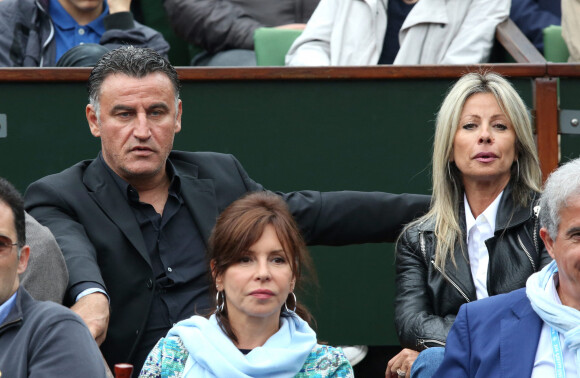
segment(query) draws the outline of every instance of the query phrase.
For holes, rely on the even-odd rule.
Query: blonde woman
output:
[[[401,344],[405,349],[389,362],[386,376],[409,376],[412,364],[420,350],[435,346],[443,346],[461,304],[524,287],[527,277],[549,263],[550,258],[538,234],[537,202],[541,184],[541,175],[528,112],[519,95],[507,80],[495,73],[471,73],[462,77],[450,90],[442,105],[437,117],[433,156],[433,193],[430,212],[408,226],[399,239],[397,247],[395,322]]]

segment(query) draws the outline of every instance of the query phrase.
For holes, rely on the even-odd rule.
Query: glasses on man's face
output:
[[[14,243],[10,237],[4,235],[0,235],[0,256],[4,256],[9,254],[12,250],[13,245],[14,247],[18,243]]]

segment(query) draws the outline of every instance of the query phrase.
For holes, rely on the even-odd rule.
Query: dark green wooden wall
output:
[[[580,79],[576,78],[561,78],[559,85],[559,93],[560,107],[561,109],[580,110]],[[564,162],[576,158],[580,155],[580,134],[576,135],[563,135],[560,142],[561,152],[561,161]]]
[[[184,104],[183,127],[175,142],[175,148],[186,150],[208,150],[235,154],[254,179],[272,190],[289,191],[302,189],[333,190],[350,190],[430,193],[430,160],[435,113],[453,79],[383,80],[339,80],[209,81],[183,83],[182,97]],[[99,141],[91,136],[85,119],[86,91],[84,83],[14,83],[0,82],[0,113],[8,115],[8,137],[0,140],[0,173],[24,191],[29,183],[45,175],[57,172],[80,160],[93,158],[99,150]],[[333,344],[398,345],[393,323],[394,271],[393,244],[341,247],[311,247],[319,277],[320,287],[299,295],[299,300],[306,298],[318,321],[319,337]],[[514,83],[530,107],[532,97],[531,80],[518,78]]]

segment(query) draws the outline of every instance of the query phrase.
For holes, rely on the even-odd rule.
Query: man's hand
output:
[[[287,29],[300,30],[304,30],[306,26],[306,24],[300,23],[295,23],[293,24],[287,24],[278,26],[275,28],[282,29]]]
[[[409,378],[410,376],[411,368],[413,363],[418,356],[419,352],[409,349],[405,348],[389,361],[385,374],[385,377],[388,378],[404,377]],[[399,376],[398,372],[401,373]]]
[[[88,327],[97,344],[100,346],[106,337],[109,319],[109,305],[108,298],[102,293],[92,293],[81,298],[70,308],[81,317]]]
[[[129,12],[130,10],[131,0],[108,0],[109,11],[109,15],[110,14],[121,12]]]

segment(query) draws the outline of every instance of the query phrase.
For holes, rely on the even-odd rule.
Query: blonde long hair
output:
[[[448,256],[456,267],[455,258],[453,252],[459,240],[463,252],[465,235],[461,229],[459,218],[463,196],[463,186],[460,172],[454,164],[450,163],[453,151],[453,144],[461,113],[466,100],[472,95],[478,93],[491,93],[514,127],[516,138],[515,148],[517,162],[512,165],[510,182],[512,182],[514,202],[526,207],[531,199],[531,191],[539,192],[541,187],[541,174],[529,113],[524,103],[510,82],[497,73],[488,72],[484,73],[469,73],[460,78],[449,91],[441,106],[437,116],[433,150],[432,169],[433,189],[430,212],[408,226],[416,225],[425,221],[434,221],[436,243],[435,264],[443,270]]]

